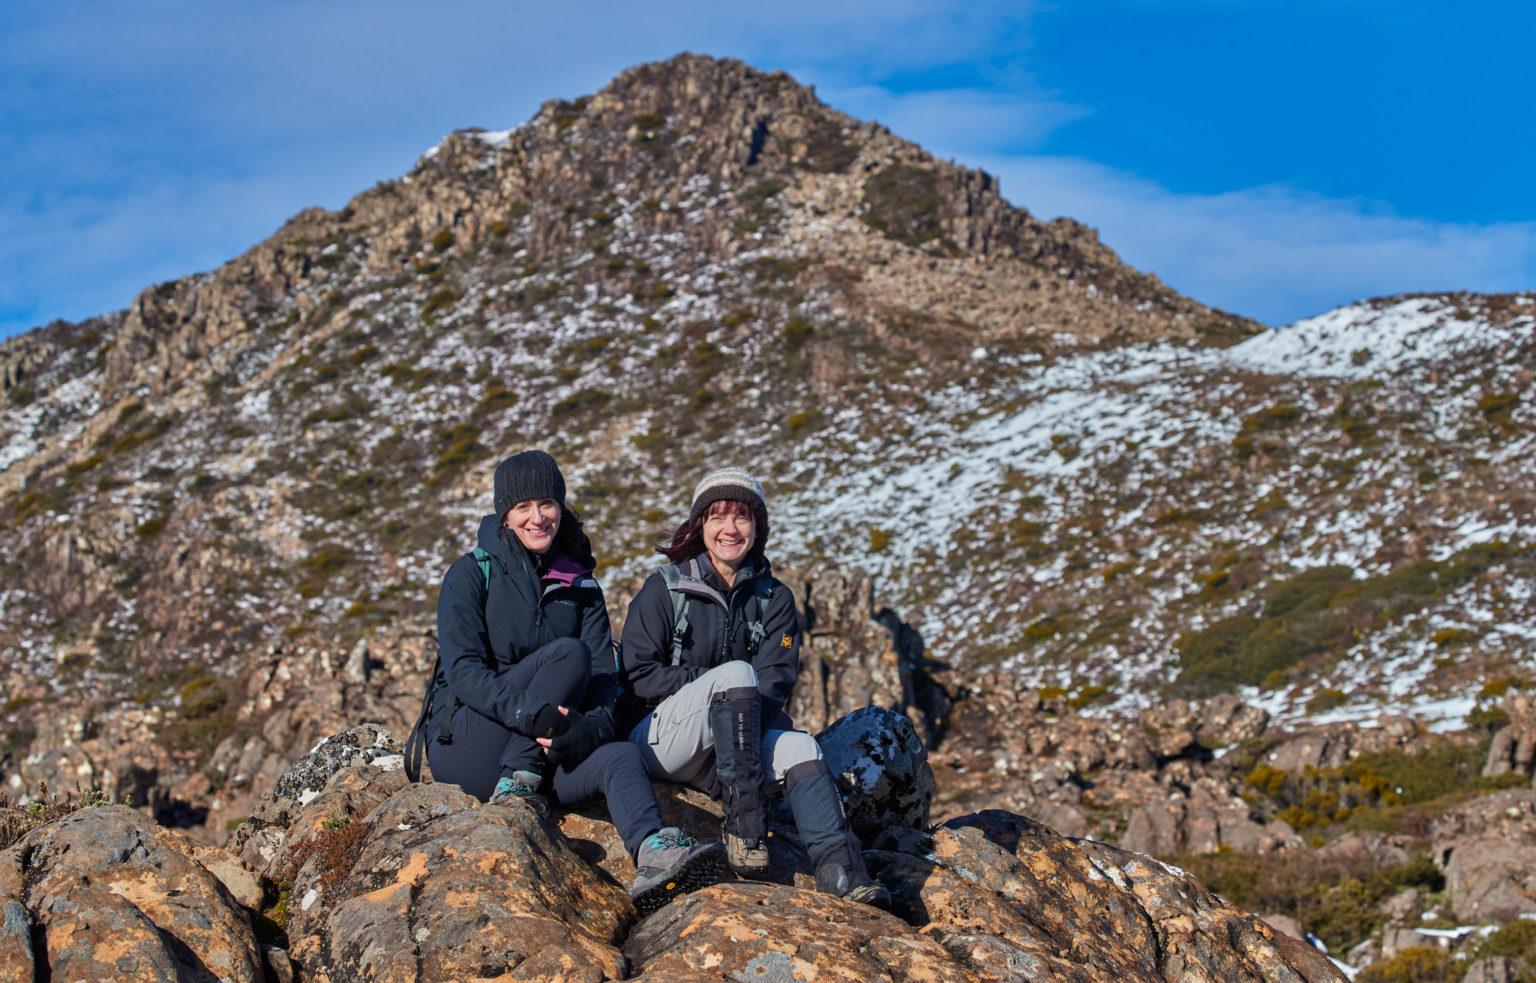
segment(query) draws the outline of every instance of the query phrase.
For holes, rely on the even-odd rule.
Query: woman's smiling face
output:
[[[511,529],[525,548],[536,554],[544,554],[551,546],[560,524],[560,504],[551,498],[518,501],[508,512],[503,523]]]
[[[711,505],[705,517],[701,531],[706,553],[717,570],[738,570],[754,546],[756,532],[754,519],[749,508],[743,503],[732,501],[720,501]]]

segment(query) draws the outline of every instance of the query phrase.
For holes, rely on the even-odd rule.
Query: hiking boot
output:
[[[847,900],[869,905],[889,911],[892,900],[891,895],[884,885],[869,876],[860,857],[852,870],[838,863],[824,863],[816,867],[815,876],[818,890],[835,895]]]
[[[548,800],[537,791],[542,783],[542,776],[537,773],[525,771],[514,771],[511,776],[503,776],[499,780],[487,804],[507,804],[514,799],[520,799],[530,806],[541,820],[546,819],[549,811]]]
[[[725,845],[729,866],[739,876],[753,878],[762,878],[767,874],[770,864],[769,851],[765,840],[754,838],[743,838],[727,831],[725,835]]]
[[[678,827],[666,827],[650,835],[642,842],[636,858],[636,876],[630,888],[632,900],[643,918],[682,894],[718,883],[726,875],[726,855],[722,844],[716,840],[707,840],[702,843],[684,835]]]

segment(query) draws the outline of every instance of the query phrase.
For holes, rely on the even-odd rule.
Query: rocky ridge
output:
[[[886,823],[866,859],[894,896],[891,914],[818,894],[792,828],[775,826],[771,881],[725,883],[684,897],[641,921],[620,882],[633,874],[616,833],[600,814],[563,814],[549,826],[522,802],[483,806],[450,785],[405,783],[398,746],[384,730],[367,726],[331,738],[264,794],[261,806],[226,851],[200,847],[120,805],[88,808],[33,830],[0,856],[0,903],[11,940],[2,957],[15,976],[159,979],[302,980],[657,980],[824,979],[954,980],[1319,981],[1343,978],[1319,952],[1217,899],[1181,870],[1091,841],[1069,840],[1021,816],[995,811],[965,816],[929,830],[922,808]],[[717,805],[699,794],[668,788],[663,812],[702,836],[719,828]],[[853,794],[855,811],[884,808]],[[889,721],[875,721],[865,733],[884,732]]]

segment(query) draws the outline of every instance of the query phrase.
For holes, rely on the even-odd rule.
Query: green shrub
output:
[[[455,240],[455,233],[450,229],[445,228],[437,232],[430,241],[433,248],[439,252],[447,251],[453,244]]]
[[[498,380],[493,380],[487,384],[486,392],[479,405],[478,414],[492,413],[513,406],[518,401],[515,393]]]
[[[1507,676],[1485,682],[1476,696],[1479,701],[1484,700],[1501,698],[1512,689],[1523,689],[1525,681],[1521,676]]]
[[[1460,977],[1448,953],[1435,946],[1424,945],[1405,948],[1397,951],[1392,955],[1369,965],[1355,977],[1355,983],[1452,983]]]
[[[1181,856],[1173,860],[1221,897],[1246,910],[1286,914],[1320,937],[1332,951],[1343,951],[1373,934],[1386,920],[1379,903],[1408,886],[1432,891],[1443,889],[1443,878],[1429,860],[1422,856],[1400,866],[1383,866],[1369,855],[1346,858],[1325,857],[1308,850],[1288,850],[1259,855],[1223,849],[1213,854]]]
[[[1536,962],[1536,921],[1520,918],[1502,925],[1487,935],[1480,938],[1473,944],[1468,955],[1469,963],[1489,958],[1500,957]]]
[[[1102,685],[1093,684],[1082,686],[1076,695],[1071,697],[1068,701],[1068,706],[1075,710],[1079,710],[1096,702],[1102,702],[1109,694],[1109,687]]]
[[[1055,637],[1060,634],[1062,627],[1060,619],[1052,615],[1046,615],[1039,618],[1027,625],[1023,631],[1024,638],[1032,642],[1042,641]]]
[[[421,312],[423,317],[427,317],[457,301],[457,294],[451,289],[444,287],[433,291],[424,301]]]
[[[1518,392],[1508,392],[1498,393],[1489,391],[1482,394],[1477,402],[1477,408],[1484,418],[1502,431],[1509,432],[1516,428],[1510,414],[1522,402]]]
[[[1471,546],[1444,560],[1408,563],[1379,576],[1356,581],[1347,567],[1331,566],[1305,570],[1271,587],[1260,614],[1239,613],[1184,636],[1178,644],[1180,669],[1174,687],[1196,694],[1210,694],[1243,685],[1276,686],[1294,666],[1324,656],[1337,659],[1365,632],[1371,631],[1457,588],[1510,557],[1513,551],[1503,542]]]
[[[166,418],[149,417],[137,421],[129,431],[118,438],[111,445],[107,453],[114,455],[129,452],[161,436],[173,426],[173,421]]]
[[[870,531],[869,548],[870,553],[881,553],[888,549],[892,540],[892,534],[887,530],[875,528]]]
[[[1341,690],[1334,688],[1327,688],[1318,692],[1309,699],[1306,704],[1306,710],[1310,713],[1322,713],[1344,705],[1347,701],[1347,695]]]
[[[846,137],[841,126],[830,118],[818,117],[816,122],[811,125],[804,137],[805,152],[800,161],[802,166],[819,173],[837,173],[845,171],[858,157],[859,147]]]
[[[164,531],[168,523],[166,517],[157,515],[146,520],[135,528],[135,534],[142,538],[153,538]]]
[[[781,337],[786,347],[792,352],[800,350],[813,334],[813,328],[809,321],[801,318],[794,318],[786,323],[781,333]]]
[[[446,446],[434,462],[433,468],[436,473],[442,474],[472,463],[487,453],[487,449],[477,440],[481,432],[479,427],[473,424],[461,423],[448,430],[439,432],[439,438]]]
[[[939,238],[944,232],[940,211],[945,202],[939,191],[936,171],[932,168],[906,164],[893,164],[883,168],[866,181],[863,191],[864,208],[860,216],[868,226],[889,238],[915,247]]]
[[[786,418],[786,426],[793,435],[813,427],[820,423],[822,415],[818,409],[808,411],[799,411]]]
[[[612,398],[611,394],[595,388],[587,387],[555,403],[551,410],[551,415],[558,417],[601,407],[610,402]]]

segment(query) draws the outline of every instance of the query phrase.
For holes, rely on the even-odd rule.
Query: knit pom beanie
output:
[[[716,501],[735,501],[745,503],[749,508],[756,524],[754,552],[760,553],[768,538],[769,526],[765,497],[760,482],[742,467],[727,467],[710,472],[696,486],[690,514],[690,522],[699,520]]]

